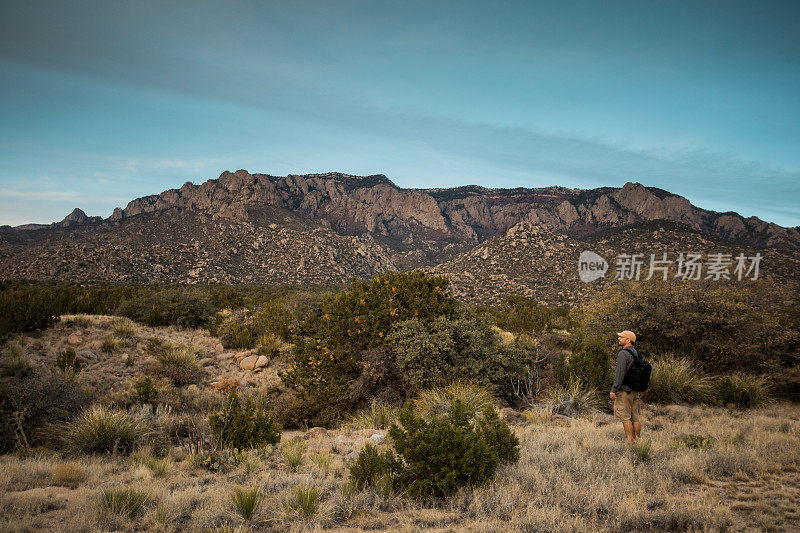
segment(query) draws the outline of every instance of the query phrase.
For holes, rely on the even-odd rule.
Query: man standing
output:
[[[635,391],[625,382],[625,378],[635,359],[638,354],[632,343],[636,341],[636,335],[631,331],[627,330],[618,333],[618,342],[622,348],[617,357],[615,375],[610,394],[610,398],[614,400],[614,413],[617,419],[622,422],[626,437],[629,444],[636,442],[639,438],[641,427],[639,420],[639,394]]]

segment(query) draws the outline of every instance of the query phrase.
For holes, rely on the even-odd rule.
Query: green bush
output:
[[[756,407],[772,401],[773,395],[772,387],[765,376],[747,374],[739,372],[721,376],[714,381],[714,393],[718,402],[722,405],[733,405],[741,408]]]
[[[75,350],[70,347],[60,352],[56,360],[56,366],[61,372],[68,373],[66,372],[78,373],[82,369],[82,365],[77,359]]]
[[[491,479],[500,461],[498,451],[502,452],[505,460],[516,461],[515,445],[497,428],[505,423],[490,419],[483,425],[470,422],[470,415],[461,402],[456,399],[446,415],[429,421],[416,416],[410,402],[401,412],[398,419],[403,426],[393,425],[388,431],[395,448],[401,458],[403,466],[397,478],[398,484],[416,498],[435,497],[447,497],[463,486],[479,486]]]
[[[643,393],[642,398],[649,403],[664,404],[697,404],[710,402],[713,396],[712,381],[698,366],[688,359],[668,355],[655,358],[651,361],[653,368],[648,390]]]
[[[95,405],[75,420],[62,426],[61,433],[61,439],[66,450],[74,454],[118,453],[127,454],[145,444],[152,444],[157,435],[155,431],[144,417],[135,415],[129,412]]]
[[[243,406],[239,395],[234,391],[230,391],[221,411],[212,413],[208,418],[208,422],[214,436],[216,444],[219,448],[232,448],[243,449],[277,444],[281,437],[280,432],[265,408],[261,405],[257,405],[251,397],[247,397]]]
[[[715,438],[694,434],[689,434],[672,439],[672,443],[674,447],[699,448],[709,448],[713,445]]]
[[[492,406],[487,406],[483,408],[482,417],[478,419],[476,429],[479,437],[487,443],[489,447],[498,458],[501,464],[508,463],[516,463],[520,458],[519,440],[511,429],[505,422],[500,420],[497,413]]]
[[[781,366],[789,368],[798,361],[800,346],[800,313],[787,307],[784,302],[794,300],[788,289],[758,280],[751,283],[728,283],[705,280],[686,282],[678,280],[664,281],[655,277],[651,280],[614,283],[600,292],[584,305],[581,311],[583,326],[588,338],[598,338],[612,346],[616,332],[626,329],[636,332],[639,344],[648,353],[677,353],[689,358],[711,374],[722,374],[733,368],[757,374]],[[770,339],[770,350],[764,350],[764,339]]]
[[[387,476],[392,480],[401,473],[402,466],[390,449],[387,449],[382,452],[375,446],[371,443],[367,443],[359,454],[356,460],[350,467],[350,483],[358,490],[375,485],[381,477]]]
[[[158,291],[153,293],[143,293],[122,302],[116,310],[116,314],[124,316],[151,327],[173,325],[194,328],[205,326],[214,314],[215,310],[208,296],[199,290],[193,290],[185,287]]]
[[[135,400],[141,404],[154,404],[158,397],[158,390],[156,387],[154,382],[150,376],[143,376],[136,380],[133,385],[135,392]]]
[[[592,387],[602,390],[610,389],[614,376],[614,369],[607,348],[597,341],[588,341],[579,334],[573,338],[571,345],[571,353],[568,359],[563,355],[554,363],[553,368],[554,376],[561,386],[578,379],[588,387]]]
[[[569,329],[573,325],[570,316],[569,310],[565,308],[550,308],[540,305],[535,298],[515,295],[507,297],[498,307],[486,307],[480,308],[496,316],[497,326],[505,330],[517,333],[527,333],[531,335],[535,335],[546,330],[555,328],[562,329]]]

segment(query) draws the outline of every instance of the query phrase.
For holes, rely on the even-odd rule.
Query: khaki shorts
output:
[[[614,413],[617,419],[624,422],[626,421],[637,422],[639,421],[639,412],[640,408],[639,393],[635,391],[630,392],[620,391],[616,393],[614,404]]]

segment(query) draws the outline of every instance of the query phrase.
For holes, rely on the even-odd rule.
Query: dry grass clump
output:
[[[125,317],[115,317],[111,323],[111,331],[120,338],[129,339],[134,339],[138,336],[140,328],[133,320]]]
[[[65,325],[75,324],[83,328],[88,328],[94,325],[94,317],[90,315],[82,314],[77,314],[73,315],[61,315],[61,323]]]
[[[308,522],[320,517],[322,506],[322,491],[320,487],[311,483],[307,483],[295,487],[283,502],[283,507],[286,519],[290,521],[298,520],[302,522]]]
[[[131,520],[137,518],[152,500],[151,494],[147,491],[139,490],[128,487],[114,487],[101,491],[98,506],[101,512],[125,517]]]
[[[111,334],[106,334],[102,339],[101,352],[108,354],[113,354],[119,351],[121,347],[121,342],[115,337]]]
[[[689,359],[666,355],[652,360],[653,370],[648,389],[643,395],[643,399],[648,402],[663,404],[692,404],[710,403],[713,399],[712,380]]]
[[[144,417],[134,415],[129,412],[105,407],[101,405],[94,405],[75,420],[63,426],[59,432],[65,449],[72,454],[119,453],[129,453],[145,443],[151,438],[155,436],[155,432]]]
[[[388,429],[395,420],[396,422],[399,409],[388,405],[377,403],[373,403],[368,407],[354,414],[344,426],[351,429]]]
[[[739,372],[735,372],[731,374],[720,376],[714,384],[714,390],[719,402],[723,405],[732,405],[742,408],[758,407],[773,401],[773,391],[769,380],[764,376],[747,374]]]
[[[196,368],[198,365],[198,358],[199,350],[193,346],[181,345],[169,345],[164,349],[156,352],[155,357],[162,365],[167,366],[185,368]]]
[[[54,467],[52,472],[54,484],[66,486],[74,488],[86,479],[86,470],[78,463],[74,462],[60,463]]]
[[[577,415],[590,413],[602,409],[605,400],[598,392],[595,388],[585,386],[579,379],[572,379],[565,385],[553,388],[548,395],[544,403],[551,413],[566,416],[572,417]]]
[[[470,414],[481,413],[487,405],[492,407],[496,404],[496,400],[489,390],[476,384],[466,381],[458,380],[448,385],[429,389],[421,392],[414,401],[415,412],[426,420],[446,413],[452,403],[456,400],[460,400]]]

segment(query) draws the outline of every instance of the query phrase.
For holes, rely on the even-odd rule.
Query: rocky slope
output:
[[[510,264],[492,270],[494,260],[499,266],[502,254],[528,249],[541,265],[535,267],[545,285],[555,283],[553,258],[577,251],[576,239],[654,220],[677,221],[685,231],[724,238],[742,245],[791,251],[800,249],[800,231],[729,213],[719,213],[694,207],[685,198],[634,182],[623,187],[582,190],[561,187],[496,189],[471,186],[448,189],[401,189],[383,175],[361,177],[335,173],[277,177],[240,170],[197,185],[192,183],[154,195],[136,199],[107,219],[88,217],[78,208],[61,222],[43,226],[0,227],[0,278],[80,282],[249,283],[346,283],[353,277],[366,277],[388,269],[439,268],[465,278],[479,269],[452,270],[469,258],[479,258],[487,275],[514,277]],[[515,246],[513,228],[536,228],[536,238]],[[563,288],[565,302],[584,289]],[[486,246],[510,248],[491,252],[493,259],[485,259]],[[568,285],[573,281],[565,276],[560,283]]]

